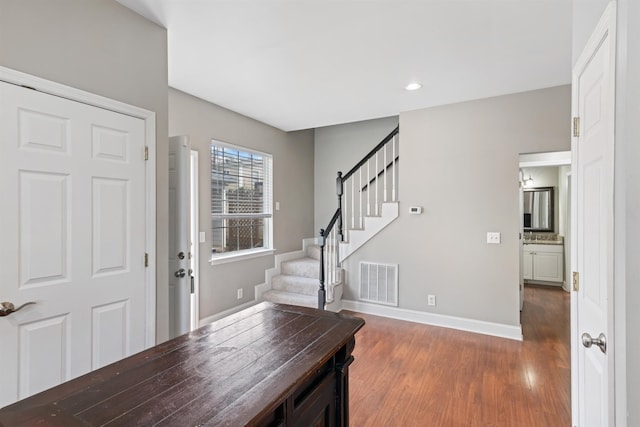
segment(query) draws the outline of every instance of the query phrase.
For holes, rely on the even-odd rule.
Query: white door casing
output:
[[[615,426],[614,384],[613,299],[614,223],[613,219],[614,161],[615,72],[615,3],[611,1],[573,69],[573,117],[579,117],[579,136],[574,136],[572,142],[573,163],[572,176],[572,204],[575,208],[572,215],[572,234],[575,244],[572,251],[573,270],[579,274],[578,290],[572,292],[572,407],[574,425],[584,426]],[[596,344],[587,349],[582,343],[582,337],[587,332],[593,339],[603,333],[607,338],[606,354]]]
[[[0,285],[0,299],[19,305],[30,300],[37,303],[0,319],[0,334],[3,338],[2,365],[5,373],[0,391],[0,406],[13,402],[141,350],[153,344],[155,308],[149,286],[150,275],[144,265],[145,252],[149,252],[147,181],[148,173],[144,158],[144,149],[148,136],[148,124],[145,120],[0,81],[0,142],[2,149],[0,160],[0,190],[2,195],[0,221],[0,271],[4,278]],[[0,77],[7,81],[26,82],[70,98],[102,102],[101,98],[3,68]],[[107,103],[116,110],[119,103]]]
[[[191,203],[190,184],[191,178],[190,174],[191,150],[186,136],[169,137],[169,299],[170,337],[175,337],[190,331],[191,315],[191,276],[189,271],[191,266],[190,239],[190,207]]]
[[[525,268],[525,262],[531,262],[531,257],[529,256],[525,261],[524,250],[524,195],[523,188],[524,184],[521,179],[519,190],[519,265],[519,280],[518,284],[519,290],[519,308],[522,312],[524,305],[524,290]]]

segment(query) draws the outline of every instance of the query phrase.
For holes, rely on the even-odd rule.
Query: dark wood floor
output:
[[[371,426],[546,426],[571,426],[570,383],[570,319],[569,294],[558,288],[535,286],[526,286],[525,291],[525,305],[522,316],[524,342],[522,342],[356,313],[351,313],[365,319],[367,324],[356,336],[355,361],[350,370],[350,423],[352,427]]]

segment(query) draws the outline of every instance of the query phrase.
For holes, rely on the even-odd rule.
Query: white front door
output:
[[[574,68],[573,77],[573,104],[574,116],[579,118],[579,135],[574,134],[572,145],[574,171],[573,188],[575,214],[573,223],[575,247],[573,254],[573,269],[579,274],[577,288],[572,297],[572,306],[576,310],[572,326],[572,343],[575,356],[573,389],[574,407],[574,423],[582,427],[591,426],[614,426],[613,349],[613,230],[613,203],[614,175],[613,150],[614,146],[615,8],[611,3]]]
[[[145,125],[143,120],[7,83],[0,82],[0,228],[0,301],[12,302],[17,306],[27,302],[36,302],[0,319],[2,382],[0,389],[0,407],[41,391],[142,350],[145,346],[146,316],[145,305],[145,163],[144,159]]]
[[[169,294],[170,334],[171,338],[184,334],[190,330],[191,322],[191,272],[190,231],[190,207],[191,203],[190,184],[191,177],[190,172],[191,152],[186,135],[169,138]]]

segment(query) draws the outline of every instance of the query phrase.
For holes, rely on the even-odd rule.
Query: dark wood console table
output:
[[[365,324],[362,319],[335,313],[285,305],[262,303],[221,320],[1,409],[0,426],[153,426],[344,426],[348,426],[348,366],[353,361],[354,334]]]

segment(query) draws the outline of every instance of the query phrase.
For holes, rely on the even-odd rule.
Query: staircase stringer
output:
[[[362,229],[350,229],[347,234],[348,240],[340,242],[339,259],[341,263],[379,233],[386,227],[399,217],[399,202],[386,202],[382,204],[380,216],[369,216],[364,218],[364,224]]]

